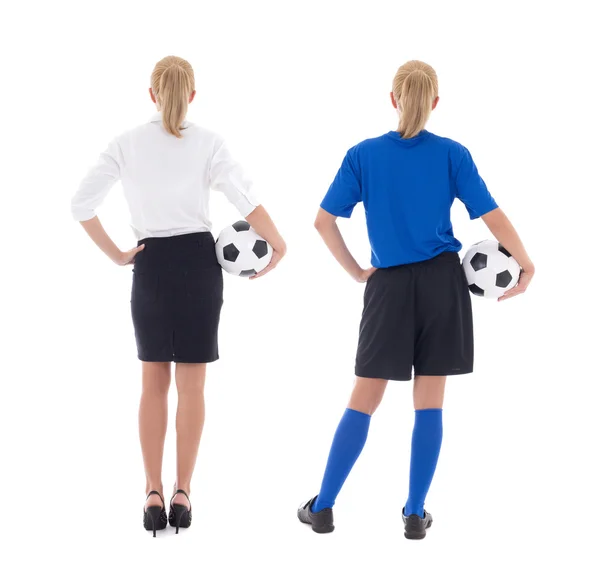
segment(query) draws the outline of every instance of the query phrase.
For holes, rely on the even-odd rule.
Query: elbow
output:
[[[81,197],[77,194],[71,198],[70,210],[72,218],[78,222],[85,222],[96,217],[97,213],[96,208],[98,207],[94,202]]]
[[[314,224],[315,229],[319,232],[321,232],[327,228],[327,226],[331,224],[331,220],[327,217],[320,213],[319,213],[315,219]]]
[[[331,229],[335,224],[337,217],[327,212],[323,209],[320,209],[316,217],[314,222],[314,226],[319,233],[322,233],[327,230]]]
[[[71,204],[71,215],[74,220],[78,222],[85,222],[92,219],[97,215],[94,209],[85,208],[75,204]]]
[[[330,223],[326,221],[321,218],[317,218],[314,223],[314,226],[317,232],[322,235],[323,233],[327,231],[331,223]]]
[[[281,257],[285,256],[287,252],[287,244],[282,240],[280,245],[278,249],[279,254],[280,252]]]
[[[71,216],[73,220],[80,222],[82,220],[79,218],[81,215],[81,209],[74,205],[71,205],[70,212],[71,210]]]

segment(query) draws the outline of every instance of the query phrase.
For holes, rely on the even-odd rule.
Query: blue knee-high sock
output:
[[[336,431],[330,451],[325,472],[318,497],[312,507],[312,512],[317,512],[325,508],[331,508],[345,481],[362,450],[367,438],[371,416],[367,414],[351,409],[346,409]]]
[[[435,472],[441,446],[443,433],[442,416],[442,409],[424,409],[415,411],[415,424],[413,429],[410,474],[409,496],[404,509],[405,515],[418,514],[420,518],[424,516],[424,502]]]

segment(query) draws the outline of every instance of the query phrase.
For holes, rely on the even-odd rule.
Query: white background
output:
[[[4,560],[39,560],[50,552],[64,560],[286,560],[526,560],[556,557],[599,560],[599,546],[591,540],[599,521],[598,458],[598,177],[597,30],[590,2],[230,2],[104,2],[33,2],[4,9],[1,26],[2,166],[1,217],[2,271],[1,509]],[[517,226],[538,269],[527,295],[502,304],[475,300],[476,374],[450,379],[445,407],[445,436],[438,470],[426,505],[436,520],[425,542],[404,540],[400,512],[407,493],[412,410],[411,384],[393,383],[373,420],[369,441],[336,505],[336,533],[318,536],[295,521],[297,505],[317,493],[331,438],[351,390],[362,290],[333,261],[312,226],[312,218],[348,147],[397,127],[388,94],[397,67],[413,57],[428,61],[438,71],[441,100],[427,129],[462,142],[470,149],[492,193]],[[141,528],[144,482],[136,428],[140,377],[129,310],[130,268],[117,268],[97,250],[70,216],[69,200],[83,175],[114,135],[147,119],[154,110],[146,92],[154,63],[170,53],[187,58],[195,68],[198,94],[188,116],[225,136],[259,188],[264,202],[289,244],[289,254],[277,270],[255,283],[227,276],[221,334],[221,361],[208,367],[206,424],[193,487],[194,525],[176,538],[170,529],[154,541]],[[99,216],[123,250],[135,246],[120,185],[112,191]],[[361,207],[350,221],[341,221],[344,235],[361,264],[368,265],[369,250]],[[455,231],[466,246],[489,236],[481,221],[471,222],[458,203],[453,212]],[[216,233],[238,215],[218,194],[211,205]],[[166,446],[164,485],[168,494],[174,478],[173,417]]]

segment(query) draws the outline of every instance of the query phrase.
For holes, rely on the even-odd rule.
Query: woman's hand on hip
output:
[[[118,265],[123,266],[133,264],[135,260],[135,256],[145,248],[144,244],[136,247],[130,250],[125,252],[121,252],[119,256],[113,261]]]
[[[362,269],[356,278],[356,281],[360,283],[365,283],[377,269],[378,268],[373,267],[366,269]]]

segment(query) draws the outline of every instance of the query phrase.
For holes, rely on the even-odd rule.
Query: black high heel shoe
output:
[[[144,509],[143,525],[146,530],[153,531],[153,537],[156,537],[156,531],[165,529],[167,525],[167,517],[164,499],[160,493],[154,490],[149,492],[146,500],[152,495],[158,495],[162,502],[162,506],[149,506]]]
[[[187,493],[183,490],[177,489],[170,502],[169,521],[170,525],[176,528],[176,534],[178,534],[179,528],[189,528],[192,522],[191,501],[190,504],[190,508],[183,504],[173,503],[173,498],[178,494],[182,494],[190,501]]]

